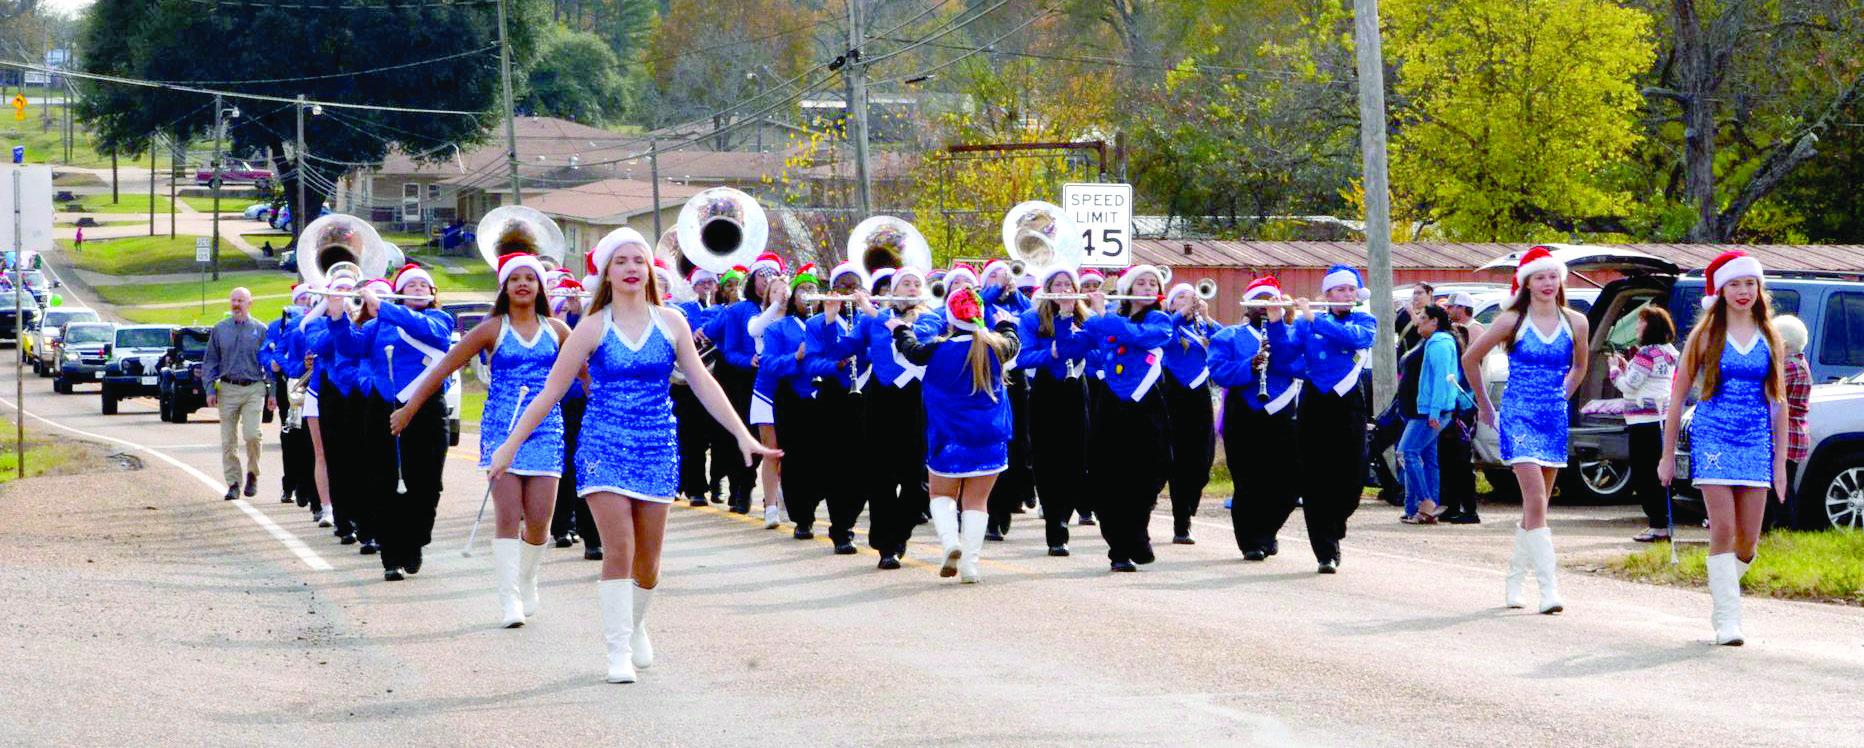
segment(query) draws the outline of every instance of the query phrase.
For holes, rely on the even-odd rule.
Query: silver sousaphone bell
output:
[[[764,250],[768,242],[769,228],[766,213],[756,200],[744,192],[726,187],[717,187],[702,191],[688,200],[681,210],[674,229],[680,254],[693,265],[721,275],[735,265],[747,265]]]
[[[327,286],[334,275],[331,271],[342,263],[354,268],[355,282],[373,278],[381,278],[387,272],[391,258],[386,244],[372,226],[356,217],[342,214],[329,214],[316,219],[306,226],[300,237],[299,266],[303,281],[313,286]]]
[[[535,209],[521,206],[502,206],[487,213],[476,226],[476,242],[482,258],[496,270],[499,256],[514,253],[529,254],[553,261],[559,267],[563,266],[567,245],[562,229],[551,219]]]
[[[914,225],[900,218],[889,216],[872,216],[857,224],[850,235],[845,256],[858,267],[864,278],[871,278],[878,270],[911,267],[924,271],[931,270],[932,257],[928,242]]]
[[[1002,242],[1008,257],[1013,263],[1020,262],[1024,272],[1040,275],[1049,269],[1060,267],[1078,271],[1085,257],[1084,242],[1072,220],[1062,208],[1046,201],[1035,200],[1021,203],[1008,210],[1002,222]]]

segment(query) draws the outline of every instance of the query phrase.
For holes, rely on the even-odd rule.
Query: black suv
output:
[[[205,391],[201,381],[202,363],[212,329],[207,327],[182,327],[171,332],[171,348],[158,364],[159,370],[158,394],[160,417],[164,422],[186,423],[189,415],[206,405]]]
[[[116,415],[119,400],[140,397],[157,397],[159,393],[159,363],[166,355],[172,343],[171,337],[174,327],[167,325],[125,325],[116,328],[114,344],[106,349],[106,361],[101,388],[101,412],[105,415]]]

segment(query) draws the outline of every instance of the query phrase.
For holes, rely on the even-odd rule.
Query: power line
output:
[[[981,48],[976,48],[948,61],[913,74],[888,79],[877,82],[871,85],[887,85],[911,79],[927,77],[940,70],[948,68],[979,52],[984,51],[1012,35],[1021,31],[1037,21],[1049,16],[1053,12],[1045,12],[1031,17],[1003,34],[993,39]]]
[[[218,95],[228,98],[291,104],[300,103],[299,99],[242,92],[205,88],[140,79],[56,69],[36,64],[5,60],[0,60],[0,66],[35,72],[96,81],[207,95]],[[455,110],[415,108],[314,100],[302,100],[305,105],[313,105],[322,107],[417,114],[440,114],[479,117],[484,113]]]
[[[341,0],[333,0],[323,3],[297,2],[258,2],[251,0],[190,0],[196,4],[213,6],[217,10],[223,7],[254,10],[274,9],[330,11],[340,10],[351,11],[392,11],[412,9],[492,5],[500,0],[449,0],[442,2],[408,2],[374,5],[363,3],[346,3]]]
[[[955,24],[921,39],[907,44],[901,48],[878,56],[870,60],[865,61],[865,64],[872,65],[906,53],[966,27],[1007,4],[1011,0],[999,0],[998,2]]]
[[[702,47],[664,56],[642,59],[642,63],[649,63],[682,58],[707,52],[765,41],[821,26],[828,23],[845,19],[847,15],[836,15],[811,23],[782,30],[767,35]]]
[[[426,65],[484,53],[497,50],[498,46],[494,44],[477,49],[430,59],[345,73],[267,79],[219,80],[155,81],[156,82],[183,85],[228,85],[300,82],[360,76]]]
[[[1124,68],[1163,71],[1177,70],[1178,66],[1139,63],[1103,57],[1063,55],[992,49],[987,46],[983,47],[927,42],[926,46],[971,53],[986,52],[994,55],[1102,65]],[[1192,64],[1195,69],[1216,72],[1244,72],[1293,80],[1301,76],[1292,72],[1262,68],[1209,64]],[[908,40],[890,38],[889,41],[903,42]]]

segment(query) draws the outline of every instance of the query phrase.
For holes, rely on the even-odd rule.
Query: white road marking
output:
[[[283,528],[242,498],[237,498],[231,502],[268,533],[280,542],[313,570],[328,571],[334,568],[300,539]],[[56,422],[26,410],[27,416],[50,426],[84,437],[114,443],[147,453],[171,465],[196,478],[218,495],[224,488],[219,480],[163,452],[141,444],[118,438],[81,430]],[[9,408],[17,408],[12,400],[0,397],[0,402]]]

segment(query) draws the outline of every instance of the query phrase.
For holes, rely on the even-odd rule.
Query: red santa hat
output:
[[[556,276],[549,286],[550,290],[568,291],[579,295],[584,292],[585,286],[574,278],[565,274]],[[561,313],[570,299],[570,293],[552,297],[551,310],[555,313]]]
[[[1542,271],[1557,270],[1560,277],[1560,281],[1563,286],[1569,270],[1563,262],[1552,256],[1551,250],[1544,246],[1535,246],[1522,255],[1514,275],[1510,291],[1511,296],[1517,295],[1522,284],[1531,276]]]
[[[1038,292],[1046,291],[1054,279],[1059,276],[1066,276],[1078,288],[1081,281],[1090,272],[1098,276],[1098,272],[1091,269],[1083,270],[1078,276],[1074,269],[1063,265],[1056,265],[1044,269],[1036,278],[1035,286]]]
[[[1262,299],[1277,300],[1284,294],[1277,279],[1272,275],[1266,275],[1254,279],[1246,286],[1243,296],[1243,301]]]
[[[1733,280],[1740,278],[1762,278],[1763,268],[1759,260],[1742,250],[1735,249],[1723,252],[1710,262],[1705,271],[1705,295],[1701,301],[1702,308],[1707,309],[1712,307],[1718,299],[1723,286]]]
[[[320,288],[307,282],[303,282],[292,285],[291,289],[292,295],[292,303],[297,304],[311,301],[316,297],[314,292]]]
[[[436,288],[437,285],[430,273],[417,264],[410,262],[401,267],[395,277],[393,283],[394,292],[399,293],[403,292],[407,284],[414,280],[421,280],[426,281],[430,288]]]
[[[859,287],[866,288],[868,283],[867,277],[861,269],[852,262],[845,261],[833,266],[827,278],[827,286],[833,288],[836,282],[843,276],[852,274],[860,279]]]
[[[1106,277],[1105,273],[1098,268],[1083,268],[1078,274],[1077,285],[1084,285],[1091,280],[1105,285]]]
[[[773,252],[766,251],[756,257],[748,268],[748,274],[754,274],[762,270],[770,270],[778,274],[786,273],[786,267],[782,258]]]
[[[1195,295],[1196,289],[1190,284],[1181,282],[1172,286],[1165,294],[1165,305],[1169,307],[1177,303],[1180,296],[1185,295]]]
[[[990,282],[998,272],[1009,273],[1011,270],[1011,266],[1007,261],[1000,259],[992,259],[987,261],[983,268],[980,276],[981,282]]]
[[[627,227],[621,227],[610,232],[600,240],[590,254],[587,268],[589,275],[594,278],[593,283],[597,285],[601,283],[610,260],[617,249],[625,244],[637,244],[651,256],[652,252],[651,246],[637,230]],[[586,278],[585,283],[590,283]]]
[[[520,252],[504,254],[498,258],[497,277],[498,287],[502,289],[513,273],[520,268],[530,268],[537,278],[541,288],[546,272],[541,262],[535,255]]]
[[[379,278],[371,278],[362,282],[357,288],[357,290],[373,287],[376,292],[381,293],[392,292],[393,288],[392,284],[385,279]]]
[[[974,268],[967,264],[961,263],[956,265],[943,277],[948,289],[955,289],[959,287],[961,279],[973,287],[979,285],[980,277]]]
[[[1131,293],[1132,286],[1138,277],[1143,274],[1150,274],[1158,281],[1161,286],[1166,282],[1166,277],[1163,271],[1156,266],[1145,264],[1139,264],[1129,268],[1119,276],[1116,287],[1119,295],[1127,295]]]
[[[876,293],[876,290],[883,281],[889,281],[894,277],[896,270],[892,268],[887,268],[883,267],[875,271],[868,279],[866,284],[870,293]]]
[[[719,279],[716,274],[704,268],[694,267],[689,273],[687,277],[687,281],[689,285],[695,285],[705,282],[715,282]]]

